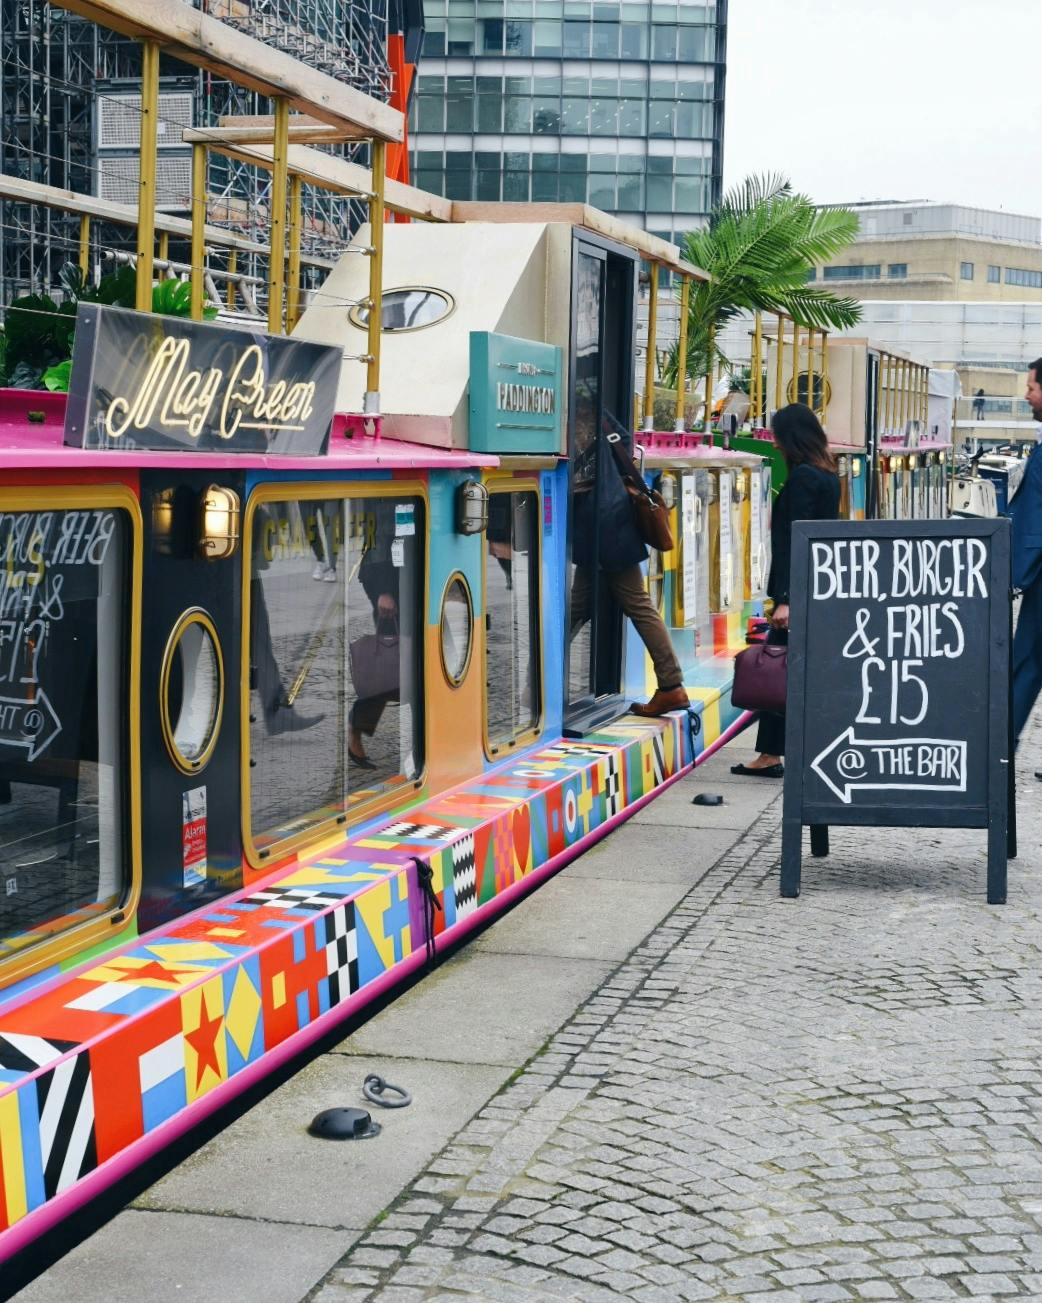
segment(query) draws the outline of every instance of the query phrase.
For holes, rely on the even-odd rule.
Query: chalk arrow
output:
[[[25,749],[30,763],[49,747],[62,730],[61,722],[43,689],[39,687],[34,701],[20,698],[0,697],[0,746],[9,746]]]
[[[856,792],[898,790],[965,792],[967,779],[967,742],[963,740],[910,737],[858,740],[851,726],[823,749],[811,763],[811,768],[842,803],[850,805]],[[902,773],[900,769],[909,767],[912,772]],[[885,778],[892,781],[871,781]]]

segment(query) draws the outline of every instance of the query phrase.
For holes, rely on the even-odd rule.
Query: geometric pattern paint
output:
[[[687,715],[648,720],[627,716],[582,739],[547,742],[336,845],[286,863],[265,880],[151,932],[0,1004],[0,1262],[7,1256],[4,1231],[172,1118],[190,1117],[193,1107],[320,1018],[337,1018],[366,999],[373,982],[387,983],[406,962],[419,963],[428,941],[425,909],[415,861],[429,865],[440,909],[434,911],[433,941],[440,945],[545,865],[606,830],[606,824],[694,762]]]

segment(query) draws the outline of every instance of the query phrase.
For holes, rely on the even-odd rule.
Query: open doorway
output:
[[[570,496],[566,601],[569,614],[566,644],[565,732],[581,735],[621,711],[623,629],[621,612],[613,601],[600,569],[597,521],[606,477],[617,474],[605,436],[610,428],[629,430],[633,411],[635,314],[638,264],[633,252],[585,233],[574,238],[572,268],[569,452]]]

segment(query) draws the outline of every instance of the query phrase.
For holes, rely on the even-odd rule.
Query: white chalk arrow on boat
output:
[[[32,762],[51,745],[62,730],[61,722],[43,689],[38,688],[35,698],[31,700],[20,698],[0,697],[0,746],[24,748],[27,752],[27,761]]]

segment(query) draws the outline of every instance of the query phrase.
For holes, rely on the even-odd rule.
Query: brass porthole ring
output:
[[[172,629],[164,651],[160,680],[160,715],[163,738],[171,760],[181,772],[191,775],[199,773],[209,762],[219,736],[225,695],[225,674],[219,637],[212,619],[202,608],[194,607],[183,612]],[[179,700],[172,704],[170,690],[180,685]]]
[[[449,577],[442,595],[440,614],[440,645],[443,673],[450,686],[456,688],[463,682],[469,669],[473,650],[474,634],[474,615],[471,591],[463,572],[456,571]]]

